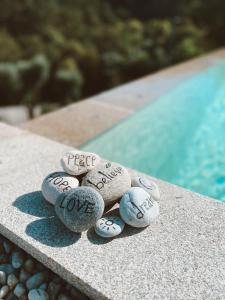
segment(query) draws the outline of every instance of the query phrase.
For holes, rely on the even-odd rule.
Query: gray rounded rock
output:
[[[132,187],[125,193],[121,200],[119,210],[122,218],[124,222],[134,227],[146,227],[158,216],[159,212],[159,207],[158,203],[154,200],[152,196],[147,193],[146,191],[141,188],[137,187]]]
[[[66,191],[68,191],[79,186],[79,181],[74,177],[65,173],[66,172],[54,172],[50,174],[49,174],[43,181],[41,189],[44,197],[48,202],[54,205],[58,196],[62,193]]]
[[[45,278],[45,273],[43,272],[39,272],[35,274],[26,281],[26,286],[28,290],[34,289],[38,287],[44,282]]]
[[[14,251],[12,254],[12,266],[16,269],[20,268],[23,264],[25,259],[24,256],[24,254],[20,251]]]
[[[49,296],[45,290],[41,289],[34,289],[30,291],[29,291],[28,295],[28,299],[31,300],[48,300],[49,298]]]
[[[93,153],[76,150],[73,150],[68,152],[63,156],[61,160],[61,164],[65,172],[69,174],[77,176],[86,173],[91,170],[95,168],[99,163],[100,162],[100,158],[97,154]]]
[[[6,283],[6,273],[4,271],[0,271],[0,284],[3,285]]]
[[[131,187],[131,180],[130,175],[126,169],[126,168],[119,164],[114,162],[102,161],[95,169],[91,171],[83,178],[82,182],[82,186],[89,186],[93,188],[101,194],[106,206],[111,204],[115,202],[122,197],[125,192]]]
[[[95,233],[104,238],[110,238],[114,237],[118,235],[123,231],[125,224],[124,222],[119,216],[115,215],[111,215],[103,217],[102,218],[98,220],[95,226]]]
[[[102,196],[97,191],[90,187],[79,187],[68,192],[61,194],[58,198],[55,205],[55,209],[56,213],[66,227],[75,232],[81,232],[86,230],[95,225],[96,221],[102,216],[104,209],[104,202]]]
[[[19,298],[23,296],[24,294],[25,296],[26,290],[25,286],[21,283],[18,283],[15,288],[14,291],[14,295],[18,297]]]
[[[19,281],[15,274],[13,274],[13,273],[9,275],[7,279],[7,285],[8,285],[10,289],[12,289],[16,286]]]
[[[8,293],[9,291],[9,287],[6,285],[5,285],[1,287],[0,292],[0,298],[4,298]]]
[[[144,177],[136,176],[134,177],[132,177],[132,184],[131,182],[132,187],[138,187],[142,188],[148,193],[156,200],[160,200],[160,192],[157,184],[151,180],[148,179]]]

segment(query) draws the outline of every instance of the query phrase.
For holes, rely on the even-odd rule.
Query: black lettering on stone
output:
[[[142,212],[136,204],[131,201],[129,202],[133,205],[132,206],[138,210],[138,213],[136,215],[137,219],[142,219],[144,216],[143,212]]]
[[[84,213],[88,214],[92,214],[95,206],[95,203],[88,202],[84,211]]]

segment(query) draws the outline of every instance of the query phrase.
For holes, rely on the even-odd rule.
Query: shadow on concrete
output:
[[[27,214],[28,214],[39,217],[50,217],[55,215],[54,209],[53,205],[52,205],[45,200],[43,196],[41,191],[33,191],[35,192],[28,193],[23,195],[19,197],[13,202],[13,206],[18,208],[21,211]]]
[[[27,225],[26,230],[26,234],[31,237],[45,245],[52,247],[65,247],[73,244],[77,242],[80,238],[82,234],[77,234],[67,229],[64,225],[56,215],[55,213],[54,206],[48,203],[44,198],[41,191],[30,192],[19,197],[14,201],[13,206],[17,208],[24,213],[38,217],[40,217],[40,219],[34,221]]]
[[[90,228],[87,232],[87,237],[90,242],[97,245],[107,244],[108,243],[115,239],[128,237],[139,233],[146,229],[146,227],[142,228],[138,228],[132,227],[126,224],[125,225],[123,232],[119,235],[113,238],[103,238],[97,235],[95,232],[94,228]],[[116,209],[111,210],[104,214],[104,217],[112,215],[115,215],[119,216],[119,208],[114,208]]]
[[[30,236],[41,243],[51,247],[65,247],[71,245],[75,243],[80,239],[81,235],[73,232],[66,228],[58,218],[58,217],[53,216],[53,217],[41,219],[34,221],[27,225],[26,232],[27,235]]]

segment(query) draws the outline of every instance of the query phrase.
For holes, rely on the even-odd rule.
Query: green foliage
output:
[[[42,101],[46,111],[56,104],[61,105],[78,99],[144,75],[160,68],[192,57],[210,49],[224,44],[225,21],[225,0],[210,0],[206,2],[202,0],[174,0],[172,5],[170,1],[158,0],[143,1],[139,0],[47,0],[22,0],[18,1],[2,0],[0,14],[0,104],[25,103],[29,108],[32,115],[32,106]]]

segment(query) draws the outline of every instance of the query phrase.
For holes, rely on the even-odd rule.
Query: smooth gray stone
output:
[[[49,296],[45,290],[41,289],[34,289],[30,291],[29,291],[28,295],[28,299],[31,300],[48,300],[49,298]]]
[[[5,285],[1,287],[0,292],[0,298],[4,298],[8,293],[9,291],[9,287],[6,285]]]
[[[66,193],[61,194],[58,198],[55,205],[55,209],[56,213],[64,224],[68,228],[72,231],[77,232],[81,232],[86,230],[95,225],[96,221],[102,216],[104,209],[104,202],[102,196],[96,191],[90,187],[79,187]]]
[[[28,272],[28,273],[32,273],[34,271],[35,267],[35,263],[33,259],[29,258],[25,261],[24,266],[24,270]]]
[[[147,193],[146,191],[141,188],[137,187],[132,187],[125,193],[121,200],[119,210],[122,218],[124,222],[134,227],[146,227],[158,216],[159,212],[159,207],[158,203],[154,200],[152,196]]]
[[[151,180],[150,180],[143,176],[136,176],[131,178],[131,183],[132,187],[138,187],[142,188],[151,195],[152,195],[153,198],[158,201],[160,200],[160,193],[159,188],[157,184]]]
[[[62,193],[66,191],[68,191],[79,186],[79,181],[74,177],[64,172],[53,172],[48,175],[48,176],[44,178],[41,189],[44,197],[48,202],[54,205],[58,196]]]
[[[91,170],[95,168],[100,162],[100,158],[97,154],[89,152],[86,152],[77,150],[73,150],[68,152],[63,156],[61,160],[61,164],[65,172],[69,174],[77,176],[86,173]]]
[[[16,269],[20,268],[23,264],[25,259],[24,256],[24,254],[20,251],[16,251],[12,253],[12,266]]]
[[[10,289],[12,289],[16,286],[19,281],[15,274],[13,274],[13,273],[9,275],[7,279],[7,285],[8,285]]]
[[[102,161],[95,169],[91,171],[83,178],[82,182],[82,186],[89,186],[93,188],[101,194],[104,200],[106,206],[111,204],[121,198],[126,191],[131,187],[131,180],[130,175],[126,169],[126,168],[121,165],[117,163],[106,161]]]
[[[124,222],[119,216],[115,215],[111,215],[103,217],[102,218],[98,220],[95,226],[95,233],[104,238],[110,238],[114,237],[118,235],[123,231],[125,224]]]
[[[0,284],[3,285],[6,283],[6,275],[4,271],[0,271]]]
[[[30,276],[32,275],[23,269],[20,271],[19,280],[21,283],[25,283],[28,279],[28,278],[32,277]]]
[[[23,296],[24,294],[25,296],[26,290],[26,289],[24,285],[25,284],[19,283],[18,283],[15,288],[14,291],[14,295],[18,297],[19,298]]]
[[[7,254],[9,254],[12,250],[13,246],[12,248],[12,243],[11,243],[8,241],[4,241],[3,244],[4,249]]]
[[[26,286],[28,290],[34,289],[38,287],[44,282],[45,278],[45,273],[43,272],[39,272],[35,274],[26,281]]]

